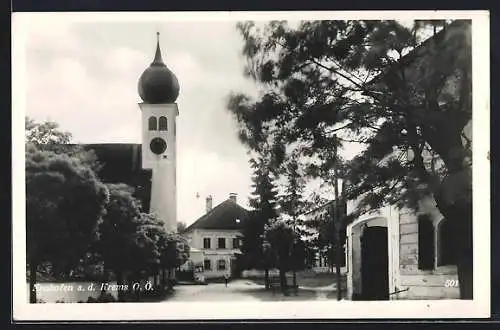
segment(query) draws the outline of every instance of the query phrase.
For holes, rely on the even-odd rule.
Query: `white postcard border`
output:
[[[12,55],[13,81],[12,131],[13,151],[12,157],[13,211],[13,317],[15,321],[28,320],[46,321],[65,320],[83,321],[92,320],[197,320],[228,319],[309,319],[414,318],[481,318],[490,316],[490,163],[488,157],[490,137],[489,32],[489,13],[484,11],[360,11],[312,12],[217,12],[163,13],[159,12],[133,13],[14,13],[12,17]],[[453,300],[429,301],[425,300],[412,301],[408,300],[363,302],[343,301],[266,302],[250,303],[243,302],[211,303],[190,302],[182,303],[167,302],[160,303],[64,304],[29,304],[26,295],[27,289],[26,276],[25,177],[24,122],[26,90],[25,39],[30,19],[33,15],[46,16],[52,20],[70,21],[140,21],[173,20],[192,21],[245,20],[249,19],[258,20],[285,19],[289,20],[342,19],[440,19],[445,18],[472,19],[473,65],[473,179],[474,201],[473,205],[474,225],[474,301]]]

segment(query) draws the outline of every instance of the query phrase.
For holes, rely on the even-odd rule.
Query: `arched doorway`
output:
[[[361,238],[361,298],[363,300],[389,300],[389,295],[388,242],[388,232],[387,227],[375,226],[364,228]]]

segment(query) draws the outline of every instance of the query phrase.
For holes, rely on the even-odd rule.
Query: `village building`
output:
[[[228,199],[213,208],[211,195],[206,198],[206,212],[198,219],[184,230],[182,234],[187,240],[191,249],[190,254],[190,261],[195,268],[201,268],[202,272],[201,277],[207,279],[222,278],[226,275],[231,277],[235,276],[235,263],[238,255],[241,254],[240,248],[242,241],[242,234],[243,226],[248,217],[248,211],[237,203],[237,194],[231,193]]]
[[[394,206],[388,206],[363,215],[347,226],[347,299],[379,300],[396,299],[459,299],[459,291],[457,268],[450,237],[455,234],[451,231],[450,222],[454,219],[445,219],[439,211],[434,200],[430,197],[420,200],[418,213],[409,209],[399,209]],[[434,42],[448,42],[451,36],[458,36],[464,52],[468,51],[466,47],[470,47],[470,37],[471,29],[469,21],[456,21],[428,40],[400,61],[406,66],[405,69],[411,76],[413,67],[424,65],[426,56],[442,56],[431,51]],[[472,140],[472,125],[470,121],[464,130],[464,145]],[[347,201],[347,215],[356,210],[358,201]],[[453,80],[444,86],[450,93],[456,90],[457,80]],[[428,154],[424,154],[425,161],[431,163],[437,160]]]

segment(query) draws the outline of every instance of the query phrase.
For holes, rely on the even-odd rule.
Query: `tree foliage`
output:
[[[26,213],[29,259],[39,262],[50,261],[55,271],[67,275],[88,249],[97,225],[103,214],[108,197],[108,193],[106,188],[95,175],[91,168],[84,164],[80,159],[48,151],[41,151],[29,143],[26,152]]]
[[[262,237],[264,234],[265,226],[273,219],[277,218],[277,189],[274,182],[274,175],[270,169],[265,157],[259,157],[255,159],[251,159],[250,163],[254,173],[252,178],[253,184],[253,191],[249,203],[252,208],[250,212],[249,220],[244,223],[243,234],[241,250],[243,254],[243,267],[248,269],[255,268],[265,268],[262,243]]]
[[[187,227],[185,223],[183,222],[177,222],[177,231],[178,233],[182,233],[186,228]]]
[[[287,215],[291,221],[293,227],[301,226],[303,224],[299,217],[305,212],[307,207],[309,207],[309,203],[305,200],[304,196],[306,184],[306,180],[305,176],[301,171],[301,167],[299,163],[298,157],[294,156],[286,160],[283,167],[282,175],[285,179],[284,193],[279,196],[279,203],[281,207],[281,212]]]
[[[270,243],[272,253],[271,256],[273,262],[279,270],[281,286],[282,289],[286,289],[287,285],[286,280],[285,273],[290,270],[294,271],[299,270],[304,268],[306,254],[305,245],[298,235],[291,226],[281,219],[274,219],[265,228],[265,240]]]
[[[140,204],[134,196],[132,188],[124,184],[108,184],[110,195],[110,201],[107,206],[107,211],[99,228],[98,248],[107,267],[116,273],[131,272],[148,272],[153,269],[165,268],[172,269],[179,266],[187,260],[189,249],[188,245],[178,243],[186,243],[176,234],[166,232],[163,222],[150,214],[142,213]],[[182,245],[182,249],[177,248]]]
[[[57,122],[49,121],[38,122],[29,117],[25,117],[25,143],[35,147],[39,150],[51,151],[58,154],[63,154],[80,159],[84,163],[92,168],[93,171],[98,172],[102,165],[98,162],[97,157],[92,150],[86,150],[80,145],[71,143],[72,136],[71,132],[63,131]]]
[[[111,270],[117,274],[130,269],[136,258],[132,257],[137,254],[137,234],[139,230],[141,216],[139,203],[133,196],[132,188],[123,184],[108,184],[110,199],[106,207],[106,213],[99,227],[97,249],[101,255],[106,268]]]
[[[232,94],[227,106],[240,124],[240,138],[255,151],[263,144],[281,145],[280,151],[292,146],[311,160],[310,173],[321,176],[325,180],[331,177],[332,164],[341,163],[333,149],[349,143],[363,146],[364,150],[341,168],[339,174],[349,182],[346,197],[358,200],[358,207],[352,217],[388,204],[418,209],[423,197],[433,197],[442,215],[454,219],[461,238],[456,243],[464,258],[459,275],[462,279],[461,283],[472,283],[461,275],[461,270],[470,269],[472,245],[471,240],[471,139],[464,132],[471,119],[471,58],[470,21],[440,22],[416,21],[413,27],[404,26],[396,21],[302,21],[297,28],[291,28],[285,21],[271,21],[262,28],[253,22],[239,23],[237,27],[244,40],[243,54],[248,61],[244,73],[266,87],[265,93],[255,102],[243,94]],[[428,26],[433,30],[433,37],[429,39],[422,37]]]
[[[329,149],[346,141],[355,141],[369,146],[350,166],[349,178],[352,182],[351,196],[366,196],[367,209],[380,207],[385,202],[407,205],[429,192],[418,183],[430,181],[421,174],[410,171],[426,148],[440,156],[446,163],[450,163],[448,149],[455,146],[462,159],[469,154],[462,146],[462,131],[470,119],[470,79],[461,79],[470,69],[470,52],[460,50],[467,41],[460,33],[450,34],[445,42],[434,42],[433,47],[425,47],[426,54],[408,53],[419,46],[413,31],[393,21],[316,21],[301,23],[298,29],[290,29],[285,22],[271,22],[262,30],[250,21],[239,25],[239,29],[245,40],[244,54],[248,58],[247,74],[269,87],[268,91],[259,101],[252,103],[242,95],[233,95],[228,107],[237,116],[242,132],[250,132],[253,140],[277,139],[288,144],[299,144],[305,156],[313,155],[319,158],[321,168],[330,169],[335,161]],[[409,149],[417,155],[411,162],[404,158]],[[438,139],[436,132],[448,132],[448,139]],[[458,98],[450,94],[458,90],[462,91]],[[381,74],[384,78],[382,83],[376,83]],[[259,134],[262,126],[266,128],[265,134]]]
[[[106,279],[110,269],[116,276],[118,283],[122,283],[126,272],[132,273],[136,277],[157,272],[161,268],[172,269],[184,263],[189,255],[189,247],[186,241],[174,233],[167,233],[162,222],[153,216],[141,212],[141,205],[135,197],[133,188],[124,184],[103,184],[96,175],[96,171],[100,166],[94,154],[85,150],[79,145],[71,144],[71,134],[60,130],[58,124],[53,122],[38,123],[26,117],[26,196],[27,260],[30,267],[30,302],[36,302],[36,292],[34,288],[38,268],[42,266],[58,278],[62,276],[68,277],[74,270],[89,267],[89,263],[104,263]]]

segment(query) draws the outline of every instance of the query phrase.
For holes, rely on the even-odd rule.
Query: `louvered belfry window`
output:
[[[166,117],[165,116],[161,116],[159,119],[159,130],[162,131],[167,131],[168,129],[168,122]]]

